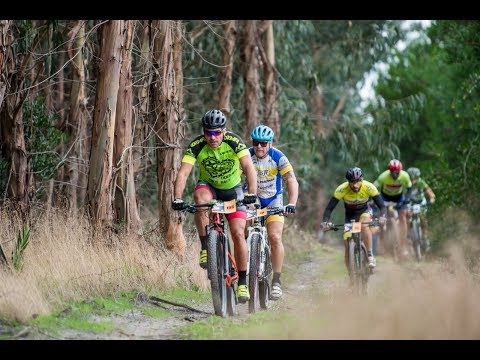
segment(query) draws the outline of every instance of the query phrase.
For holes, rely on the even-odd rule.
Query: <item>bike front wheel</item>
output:
[[[419,263],[422,259],[422,249],[421,232],[419,223],[417,221],[413,221],[411,226],[411,238],[413,246],[416,259]]]
[[[250,260],[249,263],[249,290],[250,294],[249,305],[249,313],[255,313],[260,304],[259,301],[259,276],[258,272],[260,260],[260,243],[261,239],[259,234],[253,234],[251,237],[250,255],[249,253]]]
[[[263,268],[264,270],[263,274],[259,279],[259,296],[260,308],[264,309],[268,309],[271,291],[271,285],[273,272],[272,267],[271,258],[271,254],[269,246],[266,246],[264,250],[264,264]]]
[[[227,249],[225,246],[228,240],[221,233],[216,230],[211,230],[207,237],[207,264],[208,274],[210,281],[213,305],[215,314],[222,317],[227,317],[227,287],[225,279],[226,274],[226,259]]]

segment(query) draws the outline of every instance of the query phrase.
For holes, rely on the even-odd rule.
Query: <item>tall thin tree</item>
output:
[[[230,98],[232,83],[232,77],[234,62],[234,55],[236,36],[236,20],[230,20],[225,23],[224,28],[225,39],[222,57],[223,61],[223,66],[220,70],[219,79],[219,88],[218,92],[219,96],[219,109],[228,116],[231,110]]]
[[[121,48],[124,43],[124,20],[111,20],[106,22],[99,27],[100,49],[100,62],[98,72],[93,125],[92,142],[90,161],[90,170],[88,184],[88,199],[90,215],[94,224],[105,225],[111,225],[113,217],[112,208],[114,194],[113,173],[113,149],[117,102],[122,55]]]
[[[132,158],[132,145],[133,141],[132,120],[133,87],[132,78],[132,68],[131,70],[132,59],[131,55],[135,22],[131,20],[126,20],[124,30],[125,36],[124,43],[122,47],[122,63],[118,94],[115,127],[114,160],[115,174],[115,219],[117,223],[125,223],[127,232],[133,232],[141,234],[141,221],[138,212],[134,178],[134,170]]]
[[[174,181],[176,177],[178,165],[181,159],[181,152],[180,141],[184,138],[183,107],[182,101],[183,97],[182,40],[183,34],[183,25],[181,21],[154,21],[152,27],[155,32],[154,39],[153,60],[157,75],[155,82],[154,99],[155,127],[157,138],[157,166],[158,188],[159,224],[160,232],[164,234],[166,246],[180,256],[184,253],[186,243],[183,232],[180,213],[172,210],[171,203],[173,199]]]

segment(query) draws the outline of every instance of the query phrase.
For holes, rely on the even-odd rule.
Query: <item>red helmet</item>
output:
[[[395,159],[393,159],[389,162],[388,167],[388,168],[391,172],[398,173],[402,170],[402,164],[399,160]]]

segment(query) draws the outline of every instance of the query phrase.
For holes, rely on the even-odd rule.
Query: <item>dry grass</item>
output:
[[[169,288],[178,286],[208,289],[208,284],[205,274],[198,264],[199,240],[193,237],[194,231],[187,235],[187,249],[183,259],[177,258],[162,245],[162,241],[157,236],[150,234],[146,239],[122,235],[111,235],[107,237],[95,236],[88,219],[60,214],[39,217],[31,227],[30,242],[25,252],[24,267],[20,273],[4,269],[0,274],[0,317],[25,321],[39,314],[45,314],[66,301],[86,299],[90,297],[112,295],[118,292],[134,289],[146,291],[157,288]],[[0,238],[7,257],[12,253],[18,232],[22,224],[19,219],[0,211]]]
[[[451,224],[443,224],[453,233],[438,251],[441,256],[423,263],[418,263],[413,260],[400,265],[385,257],[377,257],[377,268],[375,273],[370,279],[370,291],[367,297],[354,297],[347,291],[347,278],[340,281],[328,280],[321,276],[302,277],[298,279],[305,288],[315,289],[317,293],[294,291],[294,295],[288,294],[284,302],[290,316],[275,326],[282,331],[272,332],[272,329],[260,330],[256,333],[250,332],[248,338],[277,339],[406,339],[410,340],[429,339],[480,339],[480,309],[477,302],[480,297],[480,236],[474,232],[475,225],[465,213],[458,210],[444,219]]]

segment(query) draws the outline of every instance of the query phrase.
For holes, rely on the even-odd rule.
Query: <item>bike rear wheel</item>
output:
[[[225,244],[228,240],[219,232],[213,229],[209,233],[207,239],[207,264],[208,274],[210,281],[213,305],[215,314],[222,317],[227,317],[227,287],[225,279],[226,273],[226,261],[227,249],[225,248]]]

